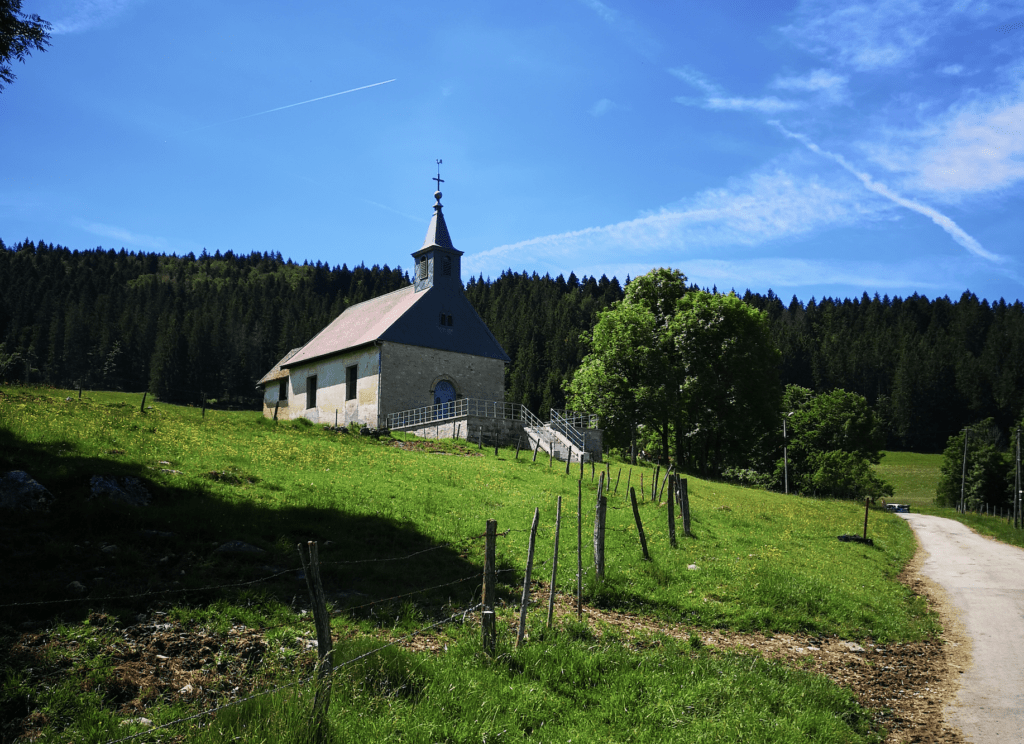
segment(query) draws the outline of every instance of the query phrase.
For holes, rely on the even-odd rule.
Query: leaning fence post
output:
[[[570,473],[570,469],[572,452],[572,448],[573,447],[569,446],[568,451],[566,462],[566,467],[565,474],[568,476]]]
[[[518,460],[519,455],[521,446],[521,434],[520,436],[517,440],[517,443],[515,455],[515,459]]]
[[[276,421],[278,420],[278,418],[279,400],[278,402],[275,402],[275,406],[273,420]]]
[[[656,465],[655,468],[652,480],[652,495],[651,500],[654,501],[657,496],[658,487],[660,472],[660,465]]]
[[[673,466],[670,466],[665,478],[662,482],[661,488],[659,490],[658,499],[657,499],[659,506],[660,504],[667,485],[673,473]]]
[[[629,492],[630,496],[633,513],[638,532],[644,559],[650,561],[650,556],[648,550],[646,539],[639,512],[636,496],[634,489],[630,488]]]
[[[534,448],[533,457],[532,462],[535,463],[536,461],[539,448],[541,441],[538,435],[538,438]]]
[[[578,481],[577,530],[577,610],[578,620],[582,620],[582,481]]]
[[[140,413],[144,413],[146,397],[148,391],[143,393],[145,394],[144,395],[142,401],[140,405]]]
[[[669,487],[669,499],[666,504],[667,509],[668,523],[669,541],[671,547],[677,547],[675,520],[675,512],[674,495],[672,491],[674,484]],[[665,480],[667,482],[673,479],[672,473],[668,473]],[[659,505],[660,503],[660,495],[659,497]]]
[[[332,671],[332,639],[330,629],[330,620],[327,610],[319,569],[318,544],[314,541],[307,541],[307,547],[309,554],[308,560],[302,549],[302,543],[297,544],[311,601],[317,635],[318,657],[319,657],[313,709],[314,724],[318,741],[323,739],[325,732],[326,714],[330,706]]]
[[[533,519],[528,547],[528,552],[526,569],[525,573],[521,605],[519,626],[516,645],[517,649],[522,643],[525,635],[526,621],[529,602],[530,586],[534,553],[539,519],[539,508],[535,508],[535,513]]]
[[[621,466],[618,470],[614,489],[613,493],[617,494],[617,490],[621,474]],[[609,481],[610,479],[610,470],[609,471]],[[610,468],[610,462],[608,467]]]
[[[547,628],[552,626],[557,574],[561,515],[562,503],[562,497],[559,495],[557,503],[553,558],[549,597],[547,617]]]
[[[604,472],[598,484],[598,491],[595,514],[594,531],[593,539],[594,549],[595,572],[599,580],[603,580],[605,572],[605,555],[604,546],[607,498],[603,493],[604,485]]]
[[[482,640],[485,653],[493,656],[496,648],[496,623],[494,610],[495,578],[495,549],[497,530],[497,520],[488,520],[486,526],[485,558],[484,563],[482,593]]]

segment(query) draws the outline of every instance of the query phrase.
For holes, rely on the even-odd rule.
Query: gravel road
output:
[[[960,729],[966,739],[977,744],[1024,742],[1024,550],[979,535],[957,521],[935,516],[912,514],[901,514],[910,524],[927,556],[922,564],[921,573],[944,590],[952,612],[944,621],[962,626],[953,630],[953,638],[962,632],[966,644],[961,657],[960,689],[944,710],[945,723]]]

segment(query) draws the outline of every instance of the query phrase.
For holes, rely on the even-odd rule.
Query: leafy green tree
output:
[[[49,44],[50,24],[35,14],[25,14],[21,12],[21,0],[0,0],[0,92],[16,78],[9,63],[13,59],[23,63],[33,50],[44,51]]]
[[[651,401],[654,396],[650,376],[650,363],[655,336],[655,316],[646,306],[623,301],[600,313],[590,340],[591,350],[566,386],[571,407],[600,415],[610,445],[630,446],[634,465],[638,426],[651,415]]]
[[[798,492],[840,498],[869,498],[891,497],[894,490],[871,470],[870,465],[881,462],[884,436],[871,408],[863,396],[839,389],[815,396],[806,388],[790,385],[783,395],[784,413],[787,417],[789,482]],[[781,457],[776,462],[774,479],[776,487],[782,487],[785,463]]]
[[[771,338],[765,313],[746,304],[734,294],[723,295],[691,290],[678,301],[676,314],[671,323],[674,353],[668,362],[678,370],[681,386],[676,460],[698,467],[705,474],[719,474],[726,466],[747,464],[752,446],[769,430],[774,430],[782,391],[779,376],[780,355]]]
[[[938,506],[956,507],[960,504],[962,484],[966,509],[972,511],[988,507],[1003,507],[1011,504],[1013,473],[1012,457],[1001,449],[1001,434],[993,419],[989,418],[966,428],[969,432],[966,457],[966,473],[964,469],[964,431],[948,438],[943,455],[935,501]]]

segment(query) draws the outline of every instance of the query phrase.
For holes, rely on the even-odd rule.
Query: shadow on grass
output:
[[[321,506],[263,506],[245,496],[256,491],[242,488],[235,498],[212,493],[204,482],[183,477],[182,487],[153,482],[154,471],[142,465],[83,455],[75,442],[36,443],[0,428],[0,471],[25,470],[56,497],[48,513],[6,511],[0,515],[0,628],[4,657],[15,634],[63,621],[78,622],[95,613],[113,614],[129,625],[139,613],[180,605],[200,607],[259,594],[295,608],[308,606],[308,594],[295,545],[317,539],[326,600],[364,618],[386,607],[414,603],[420,615],[437,616],[478,602],[482,541],[465,552],[422,535],[414,525],[379,516],[347,513],[341,503],[337,509]],[[142,481],[153,497],[149,506],[138,507],[104,498],[89,499],[91,476],[132,476]],[[235,540],[252,547],[230,552],[219,548]]]

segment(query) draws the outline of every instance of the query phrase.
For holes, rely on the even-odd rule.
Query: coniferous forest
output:
[[[410,279],[400,268],[296,263],[268,253],[171,256],[99,249],[80,251],[28,240],[9,246],[0,241],[0,379],[76,387],[149,391],[168,401],[197,404],[205,397],[226,405],[258,407],[261,396],[254,383],[289,349],[303,344],[347,306],[404,287]],[[956,299],[868,297],[785,302],[770,291],[765,295],[747,292],[741,299],[768,314],[773,339],[782,353],[781,380],[822,392],[838,388],[864,395],[883,425],[890,448],[937,452],[963,427],[990,417],[1005,432],[1024,410],[1024,304],[982,301],[968,291]],[[597,313],[623,297],[623,288],[615,278],[537,276],[507,272],[494,280],[468,279],[466,294],[510,356],[505,397],[545,417],[549,408],[565,406],[564,384],[589,350],[581,337],[595,326]]]

